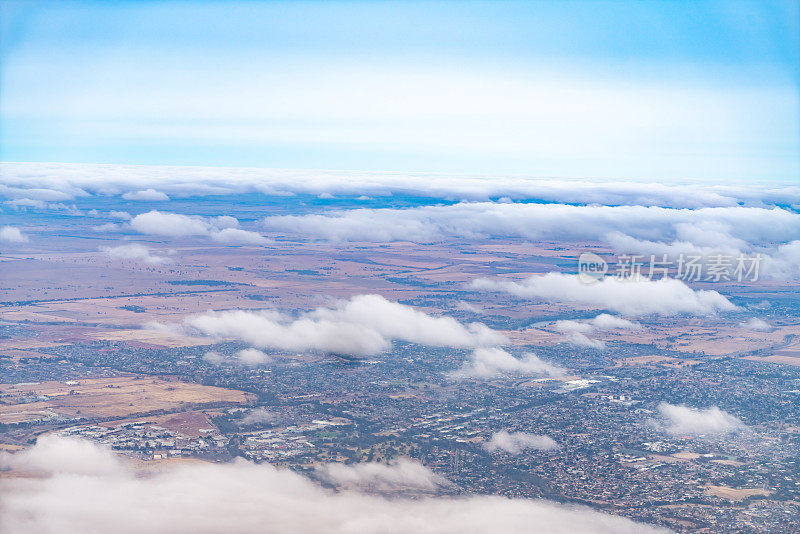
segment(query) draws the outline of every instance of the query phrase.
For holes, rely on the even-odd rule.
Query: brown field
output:
[[[733,501],[741,501],[749,497],[757,495],[764,496],[768,496],[773,492],[760,488],[733,488],[725,486],[719,486],[707,485],[705,492],[708,495],[713,495],[725,499]]]
[[[76,416],[104,418],[123,418],[133,414],[164,410],[178,410],[189,406],[221,402],[242,404],[251,401],[251,395],[240,391],[149,377],[127,376],[110,378],[84,379],[74,382],[45,382],[33,384],[0,384],[0,392],[13,396],[26,395],[46,395],[49,399],[30,403],[0,404],[0,422],[14,422],[22,415],[51,411],[61,415],[72,417]]]

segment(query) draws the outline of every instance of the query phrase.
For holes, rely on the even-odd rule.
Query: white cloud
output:
[[[113,247],[100,247],[100,250],[104,252],[107,256],[113,259],[128,260],[132,260],[139,261],[150,264],[160,264],[168,261],[167,257],[152,254],[151,249],[146,246],[139,244],[127,244]]]
[[[525,449],[530,449],[548,451],[560,448],[559,444],[549,437],[545,435],[539,435],[523,432],[518,432],[510,433],[506,431],[500,431],[493,434],[490,439],[483,444],[484,449],[491,453],[502,451],[514,455],[520,455]]]
[[[721,311],[729,311],[737,309],[729,300],[717,292],[710,290],[694,290],[679,280],[669,279],[651,280],[644,278],[638,280],[620,279],[610,276],[594,283],[583,283],[578,276],[558,273],[548,273],[544,275],[535,275],[520,281],[481,278],[472,282],[471,287],[477,290],[505,292],[523,298],[536,298],[551,301],[568,302],[602,309],[606,309],[631,316],[654,314],[669,316],[683,313],[697,315],[709,315]]]
[[[0,464],[53,473],[48,476],[24,477],[3,477],[0,481],[3,513],[0,517],[0,530],[17,534],[107,532],[122,534],[149,532],[160,534],[237,532],[243,534],[274,534],[290,532],[300,534],[345,534],[366,533],[403,534],[414,532],[441,534],[457,532],[500,532],[511,534],[535,531],[550,534],[640,534],[664,530],[586,508],[562,505],[542,500],[512,499],[489,496],[407,498],[402,496],[387,498],[354,491],[331,491],[292,471],[267,464],[254,464],[240,460],[232,463],[178,463],[155,469],[143,475],[120,461],[110,462],[112,452],[66,438],[40,438],[43,442],[34,446],[24,462],[17,461],[11,453],[0,453]],[[392,477],[382,476],[390,484]]]
[[[256,366],[268,363],[273,360],[270,356],[259,350],[251,348],[249,349],[244,349],[237,352],[237,356],[241,364],[248,366]]]
[[[766,322],[761,319],[753,317],[747,321],[740,323],[739,327],[740,326],[747,329],[758,331],[768,331],[773,328]]]
[[[176,237],[204,235],[208,235],[211,230],[211,226],[201,218],[196,216],[190,216],[174,213],[161,212],[154,210],[149,212],[137,215],[130,221],[131,228],[142,234]]]
[[[29,238],[21,232],[18,227],[10,226],[3,226],[0,230],[0,241],[16,243],[27,242]]]
[[[626,236],[638,243],[648,240],[666,243],[684,241],[699,247],[723,244],[731,248],[770,242],[780,243],[800,238],[800,214],[781,208],[727,207],[688,209],[673,209],[651,206],[614,206],[517,203],[462,202],[458,204],[401,209],[384,208],[376,209],[363,208],[322,214],[275,216],[264,218],[266,228],[336,240],[364,240],[377,241],[396,240],[433,241],[448,237],[502,237],[583,242],[587,240],[604,241],[610,235],[619,240]]]
[[[257,232],[249,231],[237,228],[239,222],[235,217],[227,216],[220,216],[211,218],[152,210],[152,211],[135,216],[130,222],[131,229],[143,234],[173,237],[206,236],[216,242],[228,245],[262,245],[267,244],[269,240]]]
[[[224,215],[222,216],[218,216],[213,218],[213,224],[217,227],[223,229],[231,228],[235,228],[239,226],[239,222],[236,218],[231,216]]]
[[[564,369],[542,360],[534,354],[528,352],[520,359],[502,349],[494,347],[495,348],[478,348],[474,350],[469,361],[465,363],[460,369],[451,373],[450,377],[455,379],[470,378],[488,378],[503,375],[535,375],[560,376],[564,375]]]
[[[568,343],[577,346],[591,348],[605,351],[606,345],[603,341],[591,338],[580,332],[571,332],[566,334],[565,339]]]
[[[226,360],[225,356],[216,351],[209,351],[204,353],[202,357],[203,361],[214,365],[218,365],[222,363]]]
[[[234,311],[214,312],[190,318],[185,321],[186,326],[205,335],[243,340],[257,347],[296,351],[315,350],[347,354],[364,355],[374,354],[387,350],[394,339],[433,346],[472,347],[500,344],[507,341],[505,337],[480,323],[464,325],[449,317],[434,317],[411,307],[389,301],[378,295],[358,295],[331,308],[320,308],[295,318],[272,311]]]
[[[242,426],[247,426],[251,425],[273,423],[279,420],[279,416],[275,413],[271,412],[264,408],[257,408],[248,412],[238,423]]]
[[[725,434],[745,429],[745,425],[739,419],[715,406],[704,409],[700,409],[681,405],[674,405],[663,402],[658,405],[658,410],[664,421],[664,429],[669,433],[675,435]]]
[[[236,228],[226,228],[219,231],[210,233],[212,240],[223,244],[238,245],[262,245],[267,244],[269,240],[256,232],[243,230]]]
[[[777,278],[800,277],[800,269],[794,260],[800,255],[800,215],[788,209],[734,206],[691,209],[674,209],[652,206],[580,206],[559,204],[474,202],[443,206],[429,206],[407,209],[357,209],[318,214],[275,216],[264,218],[264,225],[271,230],[337,241],[383,241],[404,240],[430,242],[450,238],[470,239],[492,237],[571,242],[582,248],[587,241],[605,243],[622,253],[667,255],[674,260],[681,254],[764,254],[766,258],[763,274]]]
[[[465,301],[459,301],[456,306],[456,309],[473,313],[478,314],[482,314],[483,310],[481,307]]]
[[[599,349],[601,350],[605,349],[605,343],[588,337],[588,334],[597,330],[626,329],[640,329],[641,325],[619,317],[607,314],[601,314],[588,321],[561,320],[556,321],[551,328],[566,335],[565,340],[573,345]]]
[[[21,199],[10,200],[4,201],[3,204],[10,206],[16,209],[30,207],[39,209],[43,209],[47,207],[47,203],[41,200],[37,200],[28,198],[19,198]]]
[[[742,204],[755,207],[800,204],[800,188],[795,186],[768,187],[755,185],[675,184],[604,180],[559,180],[495,176],[485,177],[453,174],[278,170],[274,169],[133,166],[115,165],[32,163],[6,163],[0,164],[0,194],[10,198],[25,197],[48,201],[62,201],[89,194],[117,194],[134,189],[157,188],[174,196],[219,195],[255,192],[284,195],[291,193],[380,196],[391,194],[417,195],[436,198],[482,200],[505,197],[516,200],[535,199],[547,202],[571,204],[639,205],[677,208],[732,207]]]
[[[448,481],[417,462],[404,458],[386,464],[377,462],[349,464],[332,463],[315,466],[315,473],[321,479],[336,486],[375,492],[393,492],[399,490],[417,490],[434,491],[439,487],[451,485]]]
[[[147,201],[169,201],[170,199],[168,195],[164,193],[151,188],[150,189],[123,193],[122,198],[126,200]]]

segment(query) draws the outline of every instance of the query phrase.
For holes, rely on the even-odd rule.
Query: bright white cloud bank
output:
[[[206,236],[219,243],[231,245],[262,245],[269,243],[267,239],[259,233],[236,228],[239,220],[230,216],[223,216],[211,218],[152,210],[152,211],[137,215],[130,220],[130,227],[137,232],[148,235],[172,237]]]
[[[0,241],[16,243],[27,242],[28,238],[17,227],[11,226],[3,226],[0,230]]]
[[[108,449],[74,439],[45,436],[32,449],[18,454],[0,453],[0,465],[38,472],[38,478],[3,478],[0,482],[0,530],[17,534],[78,534],[93,532],[177,534],[188,532],[211,534],[226,532],[269,534],[404,534],[408,533],[435,534],[462,532],[481,533],[606,534],[637,534],[666,531],[584,508],[560,505],[546,501],[483,496],[456,498],[389,499],[351,491],[328,491],[297,473],[265,464],[257,465],[243,461],[226,464],[182,464],[142,476],[120,462]],[[408,474],[397,475],[381,469],[375,474],[368,469],[343,478],[382,480],[384,484],[410,479]]]
[[[35,163],[7,163],[0,163],[0,195],[10,198],[30,198],[48,201],[62,201],[91,194],[102,195],[115,195],[155,188],[174,197],[201,195],[218,195],[257,192],[282,195],[302,193],[364,196],[381,196],[389,194],[421,195],[427,197],[478,200],[505,197],[515,200],[535,199],[554,203],[657,206],[677,208],[734,207],[740,204],[757,207],[800,204],[800,187],[792,186],[767,187],[759,186],[647,183],[643,182],[560,180],[494,176],[462,176],[450,174],[288,170],[204,167],[176,167]]]
[[[601,309],[606,309],[631,316],[654,314],[669,316],[682,313],[697,315],[708,315],[722,311],[730,311],[737,308],[729,300],[717,292],[710,290],[694,290],[679,280],[671,279],[650,280],[645,278],[638,280],[619,279],[610,276],[594,283],[584,283],[578,276],[558,273],[548,273],[544,275],[535,275],[520,281],[481,278],[472,282],[471,287],[477,290],[505,292],[522,298],[531,298],[574,303]]]
[[[295,351],[312,350],[358,355],[375,354],[389,349],[393,339],[433,346],[468,348],[501,344],[507,341],[504,336],[480,323],[464,325],[449,317],[434,317],[411,307],[389,301],[378,295],[358,295],[331,308],[320,308],[296,318],[272,311],[229,311],[205,314],[186,319],[186,326],[205,335],[243,340],[256,347]]]
[[[682,405],[674,405],[662,402],[657,408],[662,417],[665,430],[672,435],[723,434],[734,432],[746,428],[741,420],[715,406],[704,409],[694,408]]]
[[[514,455],[521,454],[525,449],[541,450],[545,451],[557,449],[561,447],[551,438],[547,436],[523,432],[518,432],[510,433],[506,431],[501,431],[493,434],[489,440],[483,444],[483,448],[489,452],[505,452]]]

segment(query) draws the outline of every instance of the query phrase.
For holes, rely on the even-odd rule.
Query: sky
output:
[[[65,162],[433,172],[693,182],[798,183],[800,171],[800,1],[692,1],[372,2],[222,2],[204,1],[64,2],[2,2],[0,17],[0,161]]]

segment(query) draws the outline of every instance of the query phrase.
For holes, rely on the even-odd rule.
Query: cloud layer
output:
[[[109,450],[73,439],[45,436],[29,451],[17,454],[0,453],[0,465],[37,472],[37,477],[9,477],[0,479],[1,531],[19,534],[72,534],[95,532],[175,534],[189,532],[204,534],[224,532],[271,534],[348,534],[363,533],[404,534],[410,532],[425,534],[502,532],[510,534],[536,531],[545,534],[583,533],[588,534],[635,534],[665,531],[581,507],[570,507],[545,501],[483,496],[456,498],[391,499],[347,491],[328,491],[297,473],[267,465],[239,461],[228,464],[181,464],[141,475],[121,462]],[[380,478],[390,485],[397,477],[367,472],[341,476],[345,478]],[[401,482],[410,476],[400,475]]]
[[[449,317],[434,317],[411,307],[389,301],[378,295],[358,295],[331,308],[320,308],[295,318],[273,311],[229,311],[205,314],[186,319],[185,326],[205,335],[242,340],[256,347],[295,351],[313,350],[356,355],[376,354],[389,349],[393,339],[433,346],[468,348],[500,344],[507,342],[504,336],[480,323],[464,325]]]
[[[154,188],[174,197],[235,194],[255,192],[278,195],[295,194],[314,194],[386,196],[390,194],[411,195],[448,199],[484,200],[505,197],[515,200],[533,199],[547,202],[571,204],[640,205],[678,208],[733,207],[741,204],[757,207],[800,204],[800,186],[767,187],[735,185],[671,184],[648,182],[557,180],[512,177],[417,173],[379,173],[344,171],[319,171],[200,167],[174,167],[37,163],[0,163],[0,194],[9,198],[28,198],[49,201],[62,201],[89,195],[117,195]]]
[[[651,280],[644,278],[638,280],[620,279],[609,276],[594,283],[585,283],[578,276],[558,273],[548,273],[544,275],[535,275],[520,281],[481,278],[474,281],[471,285],[473,289],[485,291],[498,291],[524,298],[573,303],[613,311],[630,316],[654,314],[669,316],[683,313],[695,315],[708,315],[723,311],[731,311],[737,308],[729,300],[717,292],[710,290],[694,290],[679,280],[669,279]]]

